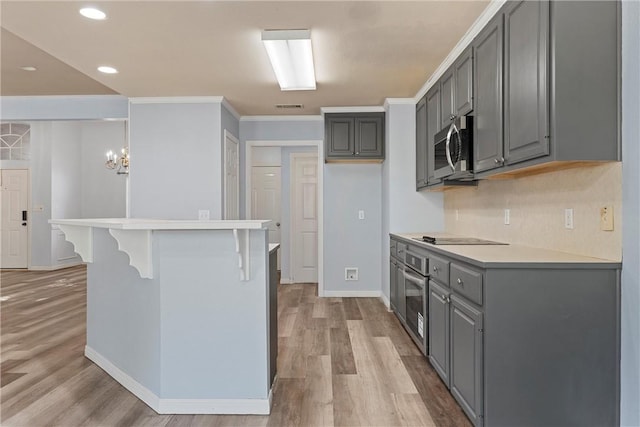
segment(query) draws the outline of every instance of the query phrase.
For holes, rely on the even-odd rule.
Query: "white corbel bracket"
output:
[[[152,251],[152,247],[151,230],[110,229],[109,234],[117,241],[119,250],[127,254],[130,260],[129,264],[139,272],[141,278],[145,278],[149,279],[153,278]]]
[[[85,262],[89,263],[93,262],[93,237],[92,228],[83,226],[65,225],[60,224],[58,227],[65,234],[65,239],[74,245],[74,250],[81,258]]]
[[[248,281],[250,278],[250,267],[249,262],[250,248],[249,229],[233,229],[233,233],[235,240],[235,248],[239,258],[240,280],[244,281]]]

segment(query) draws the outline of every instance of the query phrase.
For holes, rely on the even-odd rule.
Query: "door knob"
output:
[[[280,225],[280,222],[277,222],[276,225],[278,227],[280,227],[281,223]]]
[[[27,224],[28,223],[24,222],[20,225],[25,226],[27,226]]]

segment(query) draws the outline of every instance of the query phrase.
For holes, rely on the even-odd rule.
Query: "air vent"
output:
[[[304,108],[303,104],[276,104],[275,107],[279,109],[302,109]]]

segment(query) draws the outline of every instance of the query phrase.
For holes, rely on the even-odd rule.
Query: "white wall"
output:
[[[130,191],[130,216],[134,218],[198,219],[198,210],[209,210],[211,219],[222,219],[222,167],[221,106],[219,102],[183,103],[137,103],[133,100],[130,106],[130,146],[131,162],[129,179]]]
[[[80,123],[81,139],[80,149],[81,161],[80,165],[82,178],[81,191],[81,218],[111,218],[126,217],[126,175],[117,175],[114,170],[110,170],[103,166],[106,160],[105,153],[111,150],[119,153],[121,148],[126,145],[125,128],[125,121],[88,121]]]
[[[621,312],[621,426],[640,426],[640,235],[640,63],[640,2],[625,0],[622,4],[622,145],[623,167],[623,256]]]
[[[411,101],[402,100],[403,103],[394,103],[387,105],[386,120],[386,159],[383,165],[382,178],[382,215],[383,219],[382,228],[382,290],[384,295],[388,300],[389,294],[389,233],[438,231],[442,231],[444,227],[444,210],[442,193],[425,191],[415,192],[416,175],[415,168],[415,104]]]

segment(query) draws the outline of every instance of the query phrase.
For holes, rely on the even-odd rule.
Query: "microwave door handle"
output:
[[[451,125],[447,134],[446,143],[446,147],[445,152],[447,161],[452,170],[452,172],[455,172],[455,166],[453,163],[450,152],[450,147],[451,137],[454,131],[458,134],[458,130],[455,124],[455,120]]]

